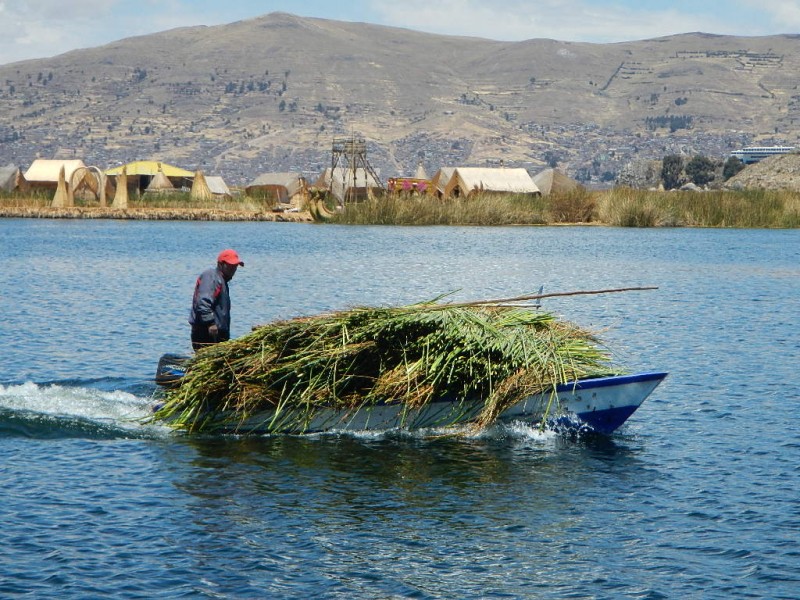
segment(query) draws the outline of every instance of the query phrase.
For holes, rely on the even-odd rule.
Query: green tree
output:
[[[665,157],[662,162],[662,168],[661,177],[666,190],[677,188],[681,182],[681,176],[683,169],[683,160],[681,156],[673,154]]]
[[[745,166],[743,162],[739,158],[734,156],[730,156],[725,162],[723,168],[723,179],[727,181],[729,179],[739,173]]]
[[[714,162],[707,157],[700,155],[696,155],[686,164],[686,173],[692,182],[700,186],[705,185],[714,179],[716,166]]]

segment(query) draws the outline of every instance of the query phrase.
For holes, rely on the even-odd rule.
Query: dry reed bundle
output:
[[[482,399],[484,405],[474,424],[482,428],[492,423],[503,410],[533,393],[546,392],[567,381],[611,372],[609,357],[593,333],[532,307],[496,303],[441,304],[438,300],[394,308],[361,308],[271,323],[256,328],[246,336],[203,349],[191,359],[180,387],[166,391],[165,402],[153,417],[183,431],[246,430],[245,422],[267,410],[271,416],[259,429],[270,431],[302,431],[319,411],[330,409],[356,409],[379,403],[403,403],[411,409],[440,398]]]

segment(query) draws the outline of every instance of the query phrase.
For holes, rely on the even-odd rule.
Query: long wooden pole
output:
[[[635,291],[656,290],[658,286],[646,286],[642,287],[632,287],[608,289],[561,292],[556,292],[543,294],[516,296],[518,297],[500,299],[484,300],[442,305],[450,307],[471,306],[505,304],[509,303],[536,300],[547,298],[582,295],[589,295]]]

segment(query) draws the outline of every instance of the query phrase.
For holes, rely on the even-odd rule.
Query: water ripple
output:
[[[4,306],[4,326],[17,333],[0,364],[0,521],[0,596],[7,597],[421,598],[704,598],[797,598],[800,438],[792,419],[800,402],[797,386],[800,240],[796,231],[622,230],[611,228],[340,228],[278,224],[62,222],[0,219],[0,233],[13,263],[27,265],[22,285],[13,271],[0,272],[0,290],[14,290],[15,301]],[[152,400],[154,363],[162,352],[188,350],[187,291],[220,245],[238,248],[248,263],[232,283],[235,336],[261,321],[363,304],[394,304],[422,300],[457,289],[454,300],[525,294],[545,284],[547,291],[657,284],[658,292],[546,300],[546,308],[601,331],[626,364],[670,370],[670,377],[615,436],[570,436],[520,425],[500,426],[479,435],[441,436],[437,432],[255,437],[191,437],[140,426]]]

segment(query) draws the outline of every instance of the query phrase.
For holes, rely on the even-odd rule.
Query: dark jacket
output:
[[[221,336],[228,337],[230,332],[230,300],[228,284],[219,270],[215,267],[206,270],[197,278],[189,321],[193,325],[201,325],[207,327],[213,323],[217,325]]]

